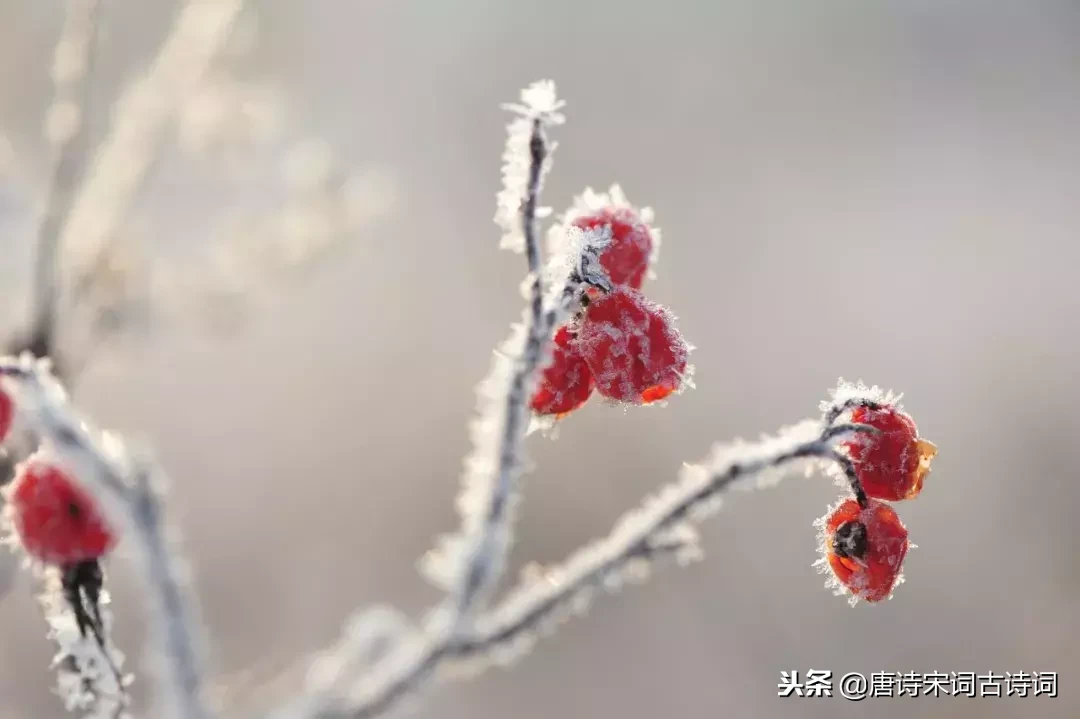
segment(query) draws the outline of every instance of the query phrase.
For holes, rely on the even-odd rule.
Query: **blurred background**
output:
[[[665,240],[650,297],[671,307],[696,350],[697,387],[662,408],[624,412],[595,401],[564,423],[557,441],[535,438],[514,563],[555,561],[583,542],[604,534],[618,516],[719,440],[758,434],[811,415],[839,376],[894,387],[940,454],[921,498],[898,507],[917,548],[892,602],[853,608],[821,587],[812,523],[840,493],[826,478],[790,480],[771,490],[736,495],[704,529],[706,561],[684,569],[664,567],[645,585],[598,603],[512,669],[440,687],[413,711],[418,717],[856,717],[1072,717],[1077,715],[1080,467],[1080,290],[1075,285],[1080,258],[1080,5],[1069,2],[992,3],[930,0],[615,3],[596,0],[381,2],[259,0],[246,10],[228,52],[210,72],[221,91],[181,116],[124,227],[130,245],[143,248],[147,294],[172,309],[96,347],[74,390],[79,403],[96,419],[153,446],[172,479],[173,515],[193,565],[220,687],[232,708],[264,702],[298,684],[292,661],[331,642],[353,608],[383,601],[417,612],[438,596],[414,570],[435,534],[451,529],[476,384],[519,311],[523,258],[498,250],[493,216],[506,117],[498,108],[532,80],[552,77],[569,105],[545,199],[560,211],[583,189],[620,183],[632,202],[653,206]],[[41,125],[52,94],[49,70],[64,6],[53,1],[0,4],[0,326],[15,330],[24,317],[33,232],[51,161]],[[272,272],[233,253],[230,320],[221,305],[171,301],[189,284],[162,281],[183,266],[189,279],[213,278],[234,217],[270,213],[290,190],[298,146],[347,170],[360,219],[311,257]],[[1057,699],[778,699],[780,671],[1056,671]],[[0,718],[61,718],[32,580],[18,571],[0,602]],[[103,136],[118,92],[143,71],[170,26],[174,3],[107,0],[87,117],[94,139]],[[123,558],[111,563],[119,641],[140,664],[143,616]]]

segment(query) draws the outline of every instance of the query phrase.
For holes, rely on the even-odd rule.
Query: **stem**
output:
[[[66,84],[58,79],[53,108],[66,100],[72,103],[80,114],[74,133],[59,140],[56,147],[57,155],[51,177],[44,211],[37,229],[34,275],[32,317],[29,335],[21,342],[17,352],[28,351],[38,358],[52,357],[59,375],[61,371],[56,354],[56,331],[60,280],[58,262],[61,234],[74,202],[75,191],[85,172],[88,149],[89,124],[86,117],[91,95],[91,84],[98,33],[99,0],[77,0],[69,6],[61,44],[83,44],[85,51],[79,71]]]
[[[515,492],[516,473],[519,467],[528,416],[528,398],[540,360],[550,339],[550,327],[543,312],[544,296],[536,215],[540,192],[543,166],[547,156],[547,145],[543,132],[543,120],[534,118],[529,144],[530,162],[527,189],[521,212],[521,217],[529,273],[532,278],[529,302],[530,315],[524,352],[512,375],[507,397],[495,479],[484,521],[478,531],[480,536],[464,573],[463,583],[458,598],[456,627],[460,628],[472,611],[479,597],[489,589],[501,572],[507,549],[506,544],[499,535],[507,530],[509,506]]]
[[[706,504],[738,483],[770,469],[776,469],[800,459],[815,458],[836,461],[846,458],[836,452],[832,444],[838,439],[858,433],[874,433],[876,429],[863,425],[852,424],[825,428],[819,437],[778,451],[768,457],[745,463],[734,462],[715,468],[705,482],[682,481],[659,493],[666,505],[651,511],[644,505],[631,514],[650,515],[629,533],[619,525],[604,539],[592,546],[581,550],[546,572],[550,580],[537,584],[526,582],[511,590],[503,601],[489,613],[484,627],[453,647],[455,657],[462,658],[486,653],[532,631],[584,589],[600,585],[605,578],[622,570],[635,559],[648,558],[656,551],[655,538],[674,526],[689,519],[695,509]]]

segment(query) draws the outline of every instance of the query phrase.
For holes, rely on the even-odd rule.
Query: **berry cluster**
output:
[[[850,423],[871,429],[842,444],[842,452],[850,459],[853,476],[849,477],[855,496],[843,498],[817,523],[821,532],[822,569],[833,574],[830,584],[851,595],[852,602],[862,599],[874,603],[888,598],[901,577],[901,568],[910,545],[907,530],[892,507],[886,503],[915,498],[921,492],[924,479],[937,452],[935,445],[919,436],[915,422],[894,403],[863,400],[850,403]]]
[[[529,406],[537,415],[561,418],[584,405],[595,391],[610,401],[633,405],[651,404],[680,391],[688,385],[691,370],[688,360],[691,348],[675,327],[672,313],[647,298],[640,290],[655,259],[657,239],[643,213],[623,202],[615,187],[612,200],[568,218],[568,225],[587,232],[605,228],[610,234],[610,241],[598,258],[611,284],[610,291],[590,286],[581,294],[581,310],[566,324],[556,329],[553,339],[552,360],[539,379]]]
[[[116,534],[105,520],[95,500],[75,480],[71,472],[53,458],[48,447],[44,446],[17,467],[15,479],[4,491],[7,504],[6,512],[19,544],[32,559],[60,570],[65,595],[73,610],[81,633],[93,630],[100,642],[101,622],[98,607],[103,578],[99,561],[116,545]],[[9,396],[0,388],[0,446],[9,438],[15,413],[15,404]]]

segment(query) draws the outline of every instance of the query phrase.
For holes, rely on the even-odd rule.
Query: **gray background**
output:
[[[345,165],[382,167],[398,189],[396,209],[329,262],[273,293],[235,337],[216,337],[181,324],[101,353],[78,387],[78,400],[100,421],[152,442],[173,479],[175,517],[186,538],[221,679],[236,707],[294,684],[295,673],[263,687],[296,656],[330,642],[350,608],[384,600],[418,611],[436,596],[413,569],[435,533],[450,529],[475,384],[518,311],[522,258],[496,250],[498,231],[491,223],[505,118],[497,106],[534,78],[553,77],[570,105],[546,199],[560,209],[582,188],[620,182],[633,201],[654,206],[666,243],[650,296],[672,307],[696,350],[697,388],[660,409],[623,412],[594,403],[566,423],[557,442],[536,439],[515,562],[554,560],[609,527],[619,514],[722,438],[754,435],[811,414],[838,375],[893,386],[941,452],[921,498],[898,508],[917,545],[894,601],[852,609],[820,586],[812,522],[838,494],[826,479],[788,481],[776,489],[737,496],[705,529],[707,560],[688,569],[665,568],[648,584],[602,602],[510,671],[442,688],[416,711],[421,717],[633,717],[1076,716],[1079,482],[1078,247],[1080,172],[1080,5],[1068,2],[587,2],[348,2],[254,2],[263,43],[244,71],[280,83],[297,126],[330,139]],[[59,26],[58,2],[0,2],[0,123],[23,168],[0,187],[0,316],[15,318],[26,273],[27,240],[48,163],[39,128],[49,93],[48,60]],[[776,698],[781,669],[851,671],[1058,671],[1058,699],[881,699],[864,702]],[[0,717],[60,717],[46,668],[50,650],[23,574],[0,606]],[[202,217],[228,209],[197,173],[166,161],[155,173],[139,217],[160,250],[198,248]],[[164,34],[170,3],[111,0],[97,89],[101,106],[146,58]],[[123,561],[114,562],[121,642],[139,655],[141,616]]]

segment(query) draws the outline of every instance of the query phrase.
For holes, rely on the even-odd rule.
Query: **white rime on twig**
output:
[[[49,571],[44,589],[39,599],[49,628],[48,635],[57,647],[52,663],[58,674],[57,691],[67,710],[82,712],[85,719],[125,719],[130,716],[127,686],[133,678],[121,672],[125,657],[111,642],[112,614],[108,606],[110,600],[107,592],[102,592],[99,598],[98,614],[101,620],[102,644],[92,635],[81,632],[74,616],[64,597],[56,571]]]
[[[549,269],[542,265],[538,226],[539,194],[552,148],[544,133],[549,126],[563,122],[553,83],[539,81],[522,92],[522,104],[506,106],[520,116],[510,123],[503,168],[504,188],[498,198],[496,221],[506,232],[502,245],[516,249],[506,237],[519,236],[528,261],[527,304],[522,324],[515,326],[511,336],[495,353],[493,367],[478,389],[479,417],[470,425],[474,448],[465,461],[465,476],[458,504],[463,523],[458,533],[444,537],[422,562],[424,574],[447,593],[446,599],[430,611],[420,631],[411,634],[358,679],[339,678],[343,688],[336,698],[323,687],[283,710],[281,716],[362,717],[377,715],[417,689],[452,652],[456,643],[469,634],[475,615],[483,609],[490,593],[503,571],[511,539],[514,510],[520,494],[518,478],[524,464],[524,441],[529,425],[529,401],[537,372],[545,366],[553,327],[576,300],[584,282],[607,283],[595,257],[608,239],[605,233],[580,233],[570,245],[576,256],[552,261]],[[545,277],[561,279],[558,289],[548,296],[544,287]]]
[[[70,406],[66,392],[50,372],[47,360],[38,361],[27,355],[19,359],[0,359],[0,382],[19,408],[19,419],[71,468],[73,477],[98,498],[137,551],[140,560],[139,575],[144,583],[153,621],[152,634],[157,650],[155,658],[162,663],[158,705],[152,716],[189,719],[209,719],[212,715],[202,696],[202,668],[201,633],[183,573],[167,537],[157,485],[163,479],[146,458],[133,456],[116,436],[93,430]]]
[[[836,443],[872,428],[853,424],[828,425],[819,420],[807,420],[753,443],[739,441],[717,446],[709,457],[699,464],[685,465],[677,481],[665,487],[623,516],[605,538],[577,550],[562,562],[531,574],[477,622],[473,633],[455,647],[455,654],[478,671],[491,664],[506,664],[530,649],[540,635],[546,634],[571,615],[585,612],[596,589],[617,590],[627,581],[646,580],[656,557],[673,555],[681,565],[698,560],[703,556],[694,527],[719,509],[723,493],[740,486],[760,487],[775,483],[784,476],[800,470],[809,475],[824,464],[840,463],[847,467],[849,462],[836,448]]]

